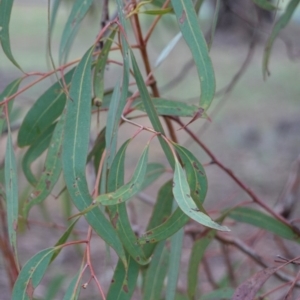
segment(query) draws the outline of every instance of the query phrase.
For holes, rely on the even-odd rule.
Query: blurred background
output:
[[[279,1],[280,9],[276,16],[260,11],[260,27],[255,29],[256,24],[253,20],[253,5],[251,1],[225,1],[221,9],[218,24],[210,53],[215,70],[217,86],[217,96],[208,112],[212,121],[198,120],[190,126],[219,159],[237,175],[270,206],[274,207],[281,196],[293,170],[292,165],[300,154],[300,9],[295,13],[291,22],[280,34],[273,47],[269,65],[271,76],[264,82],[262,74],[262,62],[265,43],[271,31],[274,21],[283,10],[287,1]],[[51,69],[47,55],[47,0],[15,0],[10,23],[10,32],[12,51],[17,61],[26,72],[45,72]],[[192,63],[190,52],[182,38],[165,61],[154,72],[162,97],[193,103],[198,102],[200,92],[197,73]],[[213,214],[214,209],[225,208],[249,199],[230,178],[215,166],[206,166],[209,188],[204,207]],[[20,253],[23,263],[39,250],[52,246],[63,231],[56,229],[48,230],[42,223],[47,221],[41,210],[34,208],[30,216],[34,222],[20,234],[19,245]],[[101,11],[101,1],[95,1],[94,6],[82,23],[77,37],[73,45],[69,60],[80,58],[98,34]],[[176,22],[173,15],[166,15],[161,20],[162,26],[158,25],[151,38],[148,49],[151,63],[154,65],[163,49],[178,32]],[[15,99],[12,124],[17,128],[26,112],[46,87],[55,81],[54,77],[38,84]],[[70,1],[63,1],[59,8],[51,43],[52,53],[57,63],[58,52],[61,34],[71,9]],[[56,278],[64,287],[64,280],[69,280],[65,274],[72,273],[80,263],[80,250],[68,252],[62,252],[61,259],[63,266],[53,266],[53,274],[57,274],[57,268],[61,267],[60,276]],[[95,245],[95,259],[99,264],[99,280],[105,286],[109,285],[113,270],[106,258],[104,245],[97,241],[101,250]],[[0,50],[0,92],[9,83],[22,75],[6,58]],[[215,1],[206,0],[201,10],[200,25],[209,40],[209,32],[214,12]],[[178,131],[179,141],[193,152],[204,165],[210,162],[206,154],[185,135],[183,131]],[[137,203],[134,214],[138,231],[143,232],[142,220],[150,215],[151,209],[147,204],[136,199],[131,203]],[[106,74],[106,87],[113,87],[121,68],[109,64]],[[9,299],[9,291],[6,284],[5,271],[1,261],[0,266],[0,280],[1,300]],[[36,294],[45,294],[50,284],[56,284],[50,272]],[[30,189],[20,171],[20,197],[26,198]],[[188,241],[182,260],[182,273],[186,271],[189,252]],[[153,16],[140,15],[144,31],[153,20]],[[167,163],[159,148],[152,150],[152,156],[163,163]],[[262,244],[261,251],[267,249],[270,262],[277,253],[275,247],[266,247]],[[158,183],[145,191],[145,195],[154,199]],[[54,211],[62,206],[53,199],[48,199],[49,209]],[[63,213],[58,212],[53,222],[64,224]],[[24,149],[16,149],[18,164],[20,164]],[[179,289],[185,290],[185,274],[178,283]],[[300,207],[298,203],[291,217],[296,219],[300,211]],[[125,127],[124,134],[120,138],[120,144],[133,132],[127,132]],[[129,172],[135,167],[136,157],[127,165]],[[227,89],[235,75],[237,84]],[[266,238],[262,243],[272,244],[273,240]],[[31,77],[23,81],[22,86],[32,81]],[[1,136],[1,150],[5,144],[5,138]],[[112,58],[121,59],[118,53],[113,53]],[[87,295],[92,299],[93,292],[83,291]],[[248,65],[240,71],[247,57]],[[83,220],[79,228],[87,228]],[[36,165],[37,169],[41,168],[41,163]],[[105,118],[100,120],[103,127]],[[5,157],[2,149],[1,160]],[[242,229],[235,234],[243,234]],[[217,258],[218,249],[214,249]],[[141,149],[145,143],[140,142]],[[116,259],[112,253],[112,261]]]

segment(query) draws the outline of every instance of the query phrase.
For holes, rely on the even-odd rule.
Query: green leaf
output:
[[[239,222],[250,224],[256,227],[266,230],[286,239],[292,240],[300,242],[298,235],[294,233],[292,229],[278,220],[257,210],[251,208],[243,207],[237,207],[229,213],[229,217]]]
[[[76,300],[78,299],[81,288],[80,284],[78,282],[79,278],[81,274],[81,269],[74,277],[71,282],[67,289],[65,294],[63,300]]]
[[[151,98],[151,100],[156,110],[158,115],[175,116],[188,117],[192,117],[197,113],[199,109],[198,107],[194,105],[190,105],[185,103],[161,98]],[[133,104],[133,107],[138,110],[146,111],[144,107],[144,105],[141,99],[137,99]]]
[[[107,295],[107,300],[130,300],[134,291],[137,281],[139,270],[139,266],[137,262],[128,255],[128,269],[127,273],[120,259],[114,272],[113,278]]]
[[[185,214],[184,214],[180,208],[177,208],[173,214],[162,224],[150,230],[149,230],[141,236],[138,240],[138,244],[155,243],[164,240],[168,238],[174,234],[179,230],[189,221],[189,217]]]
[[[278,7],[274,5],[274,4],[267,0],[252,0],[256,5],[263,9],[270,11],[276,10],[277,8]]]
[[[20,83],[22,79],[16,79],[8,85],[0,95],[0,103],[8,97],[16,93],[18,89]],[[5,125],[6,121],[4,110],[5,105],[1,105],[0,108],[0,136],[1,136],[3,129]],[[8,107],[9,113],[12,108],[13,100],[13,99],[9,102]]]
[[[180,271],[180,267],[182,250],[182,246],[184,234],[184,231],[182,227],[178,232],[177,232],[171,237],[170,246],[170,252],[169,265],[166,294],[166,300],[171,300],[175,299],[176,291],[177,287],[177,283]]]
[[[51,12],[50,25],[50,30],[52,34],[54,26],[54,25],[58,11],[59,7],[61,3],[61,1],[59,0],[54,0],[52,6]]]
[[[157,246],[154,251],[154,253],[150,264],[146,274],[145,280],[144,295],[143,300],[155,300],[160,299],[161,294],[164,282],[168,268],[169,254],[165,246],[165,241],[161,241]]]
[[[39,284],[45,273],[49,264],[53,251],[55,251],[55,248],[49,248],[39,252],[35,255],[25,264],[21,270],[13,288],[12,295],[12,300],[29,300],[33,298],[33,294],[35,289]]]
[[[136,81],[145,110],[148,116],[155,131],[159,132],[163,135],[165,135],[164,131],[158,116],[155,108],[151,100],[151,98],[148,91],[140,71],[132,50],[130,50],[131,57],[133,69]],[[169,162],[172,167],[174,166],[174,160],[173,155],[169,147],[165,141],[161,136],[158,136],[159,141],[164,152]]]
[[[107,61],[109,52],[116,32],[116,30],[113,30],[109,37],[107,39],[101,51],[98,56],[95,67],[94,72],[93,82],[94,92],[94,96],[97,101],[100,101],[100,105],[103,101],[104,93],[104,74]]]
[[[151,15],[164,15],[172,12],[174,10],[170,7],[162,9],[156,9],[141,11],[139,13]]]
[[[6,149],[5,156],[5,184],[6,198],[7,220],[7,224],[9,240],[16,262],[18,262],[17,247],[17,239],[18,217],[18,179],[16,162],[13,148],[12,139],[10,128],[8,123],[8,133]]]
[[[171,0],[178,22],[179,27],[187,44],[189,47],[196,65],[199,77],[201,89],[200,103],[200,107],[206,111],[209,107],[214,97],[215,91],[215,79],[214,72],[211,60],[208,53],[208,50],[205,39],[199,27],[198,20],[197,16],[195,12],[192,0]]]
[[[195,299],[196,294],[196,290],[199,283],[198,277],[199,265],[201,262],[205,252],[210,243],[214,238],[216,231],[214,230],[210,230],[205,232],[207,233],[203,236],[202,236],[194,243],[190,257],[188,269],[188,284],[187,291],[190,298],[191,299]]]
[[[117,205],[109,207],[108,212],[109,210],[110,219],[113,225],[116,230],[121,241],[128,252],[138,263],[143,265],[149,262],[144,253],[140,245],[137,245],[137,239],[135,234],[131,227],[127,212],[125,202]],[[116,155],[111,167],[108,178],[108,191],[112,191],[121,187],[124,183],[124,168],[125,152],[129,143],[132,140],[128,140],[121,147]]]
[[[147,144],[140,158],[133,175],[130,181],[126,184],[122,186],[114,192],[103,194],[94,199],[91,205],[87,209],[83,210],[80,214],[84,214],[94,209],[97,205],[101,204],[106,206],[107,205],[114,205],[122,203],[128,200],[138,193],[142,186],[146,172],[147,168],[148,152],[149,148],[149,144]]]
[[[91,204],[92,200],[89,192],[85,173],[85,169],[89,144],[89,136],[91,117],[91,62],[93,47],[86,53],[78,65],[74,73],[70,90],[70,98],[67,103],[67,108],[64,137],[62,151],[62,159],[64,176],[67,188],[75,205],[79,211],[83,211]],[[102,237],[110,246],[114,248],[116,252],[122,260],[127,269],[127,264],[125,254],[121,243],[115,231],[100,209],[97,208],[85,215],[86,219],[98,235]]]
[[[57,298],[55,298],[57,295],[59,290],[62,286],[64,284],[65,276],[61,274],[56,274],[54,278],[47,284],[47,290],[44,297],[44,300],[52,300]]]
[[[202,165],[197,159],[190,151],[183,147],[177,144],[173,144],[184,166],[186,173],[188,183],[191,191],[191,195],[198,208],[202,210],[202,205],[205,199],[207,191],[207,179],[205,171]]]
[[[234,289],[233,289],[229,287],[224,287],[226,288],[221,288],[213,291],[207,294],[201,296],[200,299],[201,300],[215,300],[217,299],[228,300],[232,299],[234,293]]]
[[[300,0],[290,0],[290,1],[287,6],[285,11],[280,17],[277,22],[276,22],[271,34],[269,37],[264,50],[263,63],[263,74],[265,80],[270,73],[268,67],[271,50],[274,42],[280,31],[288,24],[290,20],[300,1]]]
[[[59,254],[62,248],[60,247],[56,247],[65,243],[69,237],[72,232],[74,227],[79,219],[80,218],[77,218],[71,223],[67,229],[59,239],[55,245],[55,248],[57,248],[53,253],[52,257],[51,258],[50,263],[54,261],[55,259]]]
[[[9,26],[11,13],[13,4],[13,0],[1,0],[0,3],[0,42],[2,46],[2,48],[7,57],[17,68],[21,69],[21,68],[14,58],[11,51],[10,41],[9,32]]]
[[[31,192],[30,196],[25,202],[23,207],[24,217],[26,219],[30,210],[33,206],[42,202],[49,196],[53,188],[58,180],[62,170],[61,155],[62,146],[63,132],[65,120],[65,114],[63,114],[61,118],[55,127],[50,143],[43,171],[37,184],[35,190]]]
[[[19,130],[18,137],[18,143],[19,147],[22,147],[30,145],[61,115],[66,103],[66,96],[64,92],[61,87],[63,86],[62,79],[51,86],[46,92],[41,95],[27,113]],[[75,69],[73,67],[64,77],[65,82],[68,86],[72,78]]]
[[[84,0],[86,1],[79,0],[75,0],[71,11],[63,31],[59,49],[59,60],[60,64],[63,64],[67,59],[70,49],[78,31],[79,27],[80,24],[90,7],[93,2],[93,0]]]
[[[178,204],[181,210],[188,216],[197,222],[207,227],[213,228],[217,230],[224,231],[229,231],[229,229],[225,226],[220,225],[213,221],[210,217],[199,210],[195,203],[192,199],[190,193],[190,189],[184,172],[178,160],[176,158],[175,163],[175,169],[173,181],[173,193],[174,197]]]
[[[57,124],[55,123],[54,123],[46,129],[42,135],[37,139],[34,141],[25,154],[22,161],[22,168],[25,176],[29,183],[30,182],[34,187],[38,183],[37,179],[36,179],[31,170],[31,165],[37,158],[41,156],[44,151],[49,147],[53,133],[54,130]]]
[[[147,227],[147,231],[151,230],[166,221],[166,220],[170,215],[172,211],[173,196],[172,189],[172,181],[170,180],[171,181],[166,182],[160,189],[158,193],[156,202],[150,219]],[[155,247],[154,243],[144,245],[143,249],[147,257],[150,257]]]
[[[218,0],[216,2],[215,8],[211,30],[210,39],[208,43],[208,49],[210,50],[214,39],[215,31],[216,29],[219,16],[219,14],[221,2],[222,1]]]

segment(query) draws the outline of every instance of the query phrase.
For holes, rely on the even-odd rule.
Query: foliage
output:
[[[230,230],[234,227],[233,220],[239,224],[247,224],[269,232],[278,237],[299,243],[300,233],[291,222],[266,204],[220,161],[189,127],[189,123],[196,122],[200,118],[209,120],[209,108],[215,96],[216,85],[213,64],[209,54],[217,24],[221,1],[217,0],[209,38],[209,48],[199,23],[198,16],[203,1],[179,0],[128,2],[120,0],[114,1],[103,1],[101,25],[98,35],[92,45],[86,45],[86,52],[82,57],[72,61],[68,60],[76,34],[93,1],[73,1],[71,10],[62,33],[57,66],[51,51],[51,38],[61,1],[54,0],[48,8],[48,54],[53,70],[39,75],[38,79],[20,87],[19,83],[37,73],[23,73],[22,63],[15,60],[10,42],[9,26],[13,0],[1,0],[0,5],[0,39],[2,48],[8,59],[22,72],[22,76],[7,86],[0,96],[0,134],[7,137],[4,164],[4,183],[0,187],[1,208],[7,213],[1,220],[1,226],[8,229],[0,237],[1,250],[6,259],[7,272],[12,288],[12,300],[33,299],[35,291],[45,275],[60,256],[63,249],[77,246],[82,252],[82,263],[68,286],[62,289],[62,278],[59,274],[47,294],[55,295],[60,287],[64,293],[64,299],[80,299],[81,288],[87,288],[90,281],[95,280],[98,295],[105,299],[131,299],[135,293],[140,293],[142,299],[176,299],[181,297],[177,282],[181,274],[180,261],[182,254],[184,236],[190,236],[193,242],[187,273],[186,299],[253,299],[265,281],[272,275],[297,285],[297,279],[290,276],[280,270],[284,264],[277,268],[266,265],[245,242],[238,240]],[[157,25],[163,22],[165,16],[173,17],[179,27],[177,38],[168,42],[158,59],[156,67],[169,57],[170,51],[176,51],[176,45],[182,35],[189,49],[198,73],[201,93],[197,102],[193,104],[161,97],[150,60],[147,46]],[[58,183],[65,186],[59,198],[68,209],[64,216],[66,221],[65,231],[54,246],[37,252],[25,263],[19,256],[17,242],[21,227],[26,223],[33,207],[38,205],[45,211],[45,202],[50,197]],[[229,285],[227,277],[214,286],[214,290],[199,297],[199,268],[205,261],[209,246],[217,240],[222,246],[233,245],[265,268],[243,283],[242,279],[235,285]],[[219,207],[216,214],[210,216],[204,207],[208,183],[204,167],[195,154],[182,145],[178,138],[175,124],[207,153],[213,163],[226,172],[248,195],[257,208],[241,207]],[[23,119],[17,134],[17,147],[27,149],[22,159],[22,170],[30,186],[30,192],[25,201],[20,201],[18,178],[18,163],[20,157],[15,158],[14,136],[11,129],[12,107],[13,100],[30,88],[51,75],[56,81],[37,99]],[[161,182],[148,224],[144,223],[145,233],[136,232],[128,209],[130,200],[136,198],[159,177]],[[119,260],[114,266],[114,272],[110,286],[103,289],[95,271],[97,264],[91,256],[91,238],[104,240],[108,249],[113,249]],[[266,44],[263,62],[263,75],[268,75],[268,63],[272,45],[280,30],[287,25],[300,0],[291,0],[278,20]],[[106,68],[107,64],[118,64],[121,71],[110,90],[106,81]],[[79,239],[76,232],[78,220],[84,218],[88,224],[85,239]],[[261,10],[274,11],[278,8],[269,0],[252,0]],[[166,158],[164,162],[149,162],[149,154],[157,146]],[[134,159],[139,156],[131,178],[127,179],[126,165],[129,155]],[[121,131],[125,125],[131,127],[130,138],[119,147]],[[143,14],[148,15],[150,22],[145,34],[142,33],[140,19]],[[37,175],[32,169],[32,163],[43,160],[43,171]],[[138,141],[140,145],[146,137],[147,142],[135,151],[129,150],[132,143]],[[101,120],[106,118],[105,126],[93,126],[100,114]],[[116,51],[120,53],[121,61],[111,58],[111,54]],[[228,261],[228,269],[234,273],[236,263]],[[90,279],[83,284],[87,268],[90,272]],[[116,12],[108,19],[108,7]],[[190,117],[188,124],[182,121],[182,117]],[[50,218],[54,217],[51,210],[45,214]],[[67,219],[75,217],[69,225]],[[291,295],[292,287],[287,296]]]

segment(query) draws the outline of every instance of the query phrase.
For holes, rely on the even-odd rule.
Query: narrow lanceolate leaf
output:
[[[31,208],[35,205],[40,203],[46,199],[50,194],[53,188],[58,180],[62,170],[61,155],[62,146],[63,132],[65,120],[65,114],[63,114],[61,118],[57,124],[54,130],[50,143],[46,159],[44,168],[36,186],[35,190],[31,192],[30,196],[24,204],[23,208],[24,214],[24,218],[26,219]]]
[[[271,1],[267,0],[252,0],[256,5],[266,10],[271,11],[278,9],[276,8],[278,7],[274,5]]]
[[[114,274],[107,296],[106,300],[130,300],[134,291],[137,281],[139,270],[139,264],[135,260],[128,256],[128,271],[125,270],[124,266],[120,260],[119,261],[114,272]]]
[[[175,116],[188,117],[192,117],[197,113],[199,109],[197,106],[188,104],[181,102],[159,98],[151,98],[151,100],[156,110],[158,115]],[[143,102],[139,99],[133,103],[133,107],[138,110],[146,111]]]
[[[11,133],[9,128],[8,132],[7,143],[5,155],[5,187],[6,195],[7,217],[7,223],[9,239],[10,245],[13,251],[15,258],[16,262],[18,261],[17,252],[17,238],[18,216],[18,182],[17,169],[15,157],[13,147]]]
[[[146,274],[145,280],[144,295],[143,300],[156,300],[162,298],[160,297],[163,287],[164,281],[168,268],[169,253],[165,247],[165,241],[161,241],[156,247],[150,264]]]
[[[48,248],[38,253],[29,260],[23,267],[20,272],[12,291],[12,300],[28,300],[33,299],[33,295],[34,291],[39,284],[43,277],[46,271],[55,248]]]
[[[239,222],[250,224],[256,227],[266,230],[286,239],[292,240],[300,242],[299,236],[295,234],[295,232],[289,227],[284,224],[278,220],[257,210],[251,208],[243,207],[237,207],[229,213],[229,217]]]
[[[178,160],[176,158],[175,163],[175,169],[173,181],[173,193],[174,197],[178,204],[181,210],[188,216],[197,222],[207,227],[208,227],[223,231],[229,231],[229,229],[225,226],[220,225],[213,221],[210,217],[199,210],[192,198],[190,193],[190,189],[187,181],[186,176]]]
[[[177,144],[173,144],[184,166],[186,173],[187,180],[191,191],[191,195],[198,208],[202,210],[202,205],[205,199],[207,191],[207,179],[205,171],[202,165],[197,159],[190,151],[183,147]]]
[[[152,212],[152,214],[147,227],[147,231],[148,231],[160,225],[167,220],[167,219],[170,215],[172,211],[173,196],[172,189],[172,182],[171,180],[162,185],[158,193],[156,202]],[[155,244],[151,243],[152,244],[148,243],[149,244],[144,245],[143,249],[147,257],[150,257],[155,247]]]
[[[176,292],[177,288],[177,283],[180,271],[180,267],[182,250],[182,243],[183,241],[184,231],[182,227],[178,232],[171,237],[170,247],[169,266],[167,281],[166,296],[166,300],[171,300],[175,299]]]
[[[217,25],[218,20],[219,18],[219,14],[221,2],[221,0],[217,0],[216,3],[215,8],[211,30],[210,39],[208,43],[208,48],[210,51],[214,38],[215,32]]]
[[[51,140],[53,132],[57,124],[55,123],[54,123],[44,131],[43,135],[39,136],[37,140],[34,141],[25,154],[22,161],[22,168],[25,176],[28,181],[31,185],[35,186],[38,182],[36,178],[33,174],[31,169],[31,165],[37,158],[41,156],[44,151],[49,147]]]
[[[235,292],[232,298],[232,300],[251,300],[255,298],[255,296],[262,286],[278,269],[279,268],[273,267],[269,268],[267,268],[260,271],[247,280],[238,287]]]
[[[12,53],[11,50],[9,32],[9,26],[11,13],[13,4],[13,0],[1,0],[0,3],[0,42],[2,46],[2,48],[7,57],[14,65],[20,69],[22,69],[21,68],[14,58]]]
[[[21,79],[16,79],[18,80],[15,80],[7,86],[4,90],[0,95],[0,103],[8,97],[12,95],[17,92]],[[0,136],[1,136],[3,129],[5,125],[6,121],[4,110],[4,105],[1,105],[0,108]],[[8,109],[10,113],[11,107],[12,109],[13,100],[11,100],[8,105]]]
[[[35,103],[28,112],[25,117],[19,131],[18,136],[18,143],[19,147],[22,147],[30,145],[61,115],[66,103],[66,97],[65,93],[62,88],[63,84],[61,79],[60,81],[54,84],[43,94],[39,97]],[[75,69],[71,69],[64,77],[65,82],[67,85],[70,83]]]
[[[142,186],[147,169],[148,152],[149,148],[149,144],[148,143],[140,158],[133,175],[130,181],[126,184],[122,186],[114,192],[103,194],[94,199],[92,204],[85,210],[84,210],[79,214],[84,214],[91,210],[95,207],[100,204],[105,205],[114,205],[122,203],[128,200],[138,193]]]
[[[128,252],[137,263],[144,265],[149,262],[143,251],[140,245],[137,245],[137,239],[135,233],[132,229],[127,212],[126,205],[125,203],[121,203],[113,206],[109,206],[108,211],[109,211],[110,219],[119,236],[120,239]],[[111,166],[108,178],[108,191],[112,191],[117,189],[124,185],[124,170],[125,152],[129,143],[132,140],[127,140],[122,146],[117,153],[113,162]],[[130,272],[130,270],[127,271]]]
[[[117,8],[120,22],[123,29],[121,35],[121,41],[123,61],[123,72],[122,85],[119,85],[119,82],[117,83],[112,96],[111,101],[109,108],[106,127],[106,167],[109,169],[112,162],[116,153],[117,141],[118,129],[123,110],[126,104],[126,100],[128,96],[129,76],[129,61],[128,46],[125,35],[126,33],[126,21],[124,15],[123,5],[124,5],[123,1],[117,0]]]
[[[271,51],[273,44],[280,31],[288,24],[290,20],[300,1],[300,0],[290,0],[289,4],[287,6],[285,11],[280,17],[277,22],[276,22],[271,34],[267,42],[264,50],[263,65],[263,74],[265,80],[266,78],[270,73],[268,69],[268,65]]]
[[[133,53],[134,52],[130,51],[132,63],[133,68],[136,81],[143,103],[143,105],[152,125],[155,131],[156,131],[164,135],[164,131],[158,116],[155,108],[151,100],[151,98],[148,91],[142,76],[135,58]],[[172,167],[174,166],[174,160],[173,155],[169,147],[165,141],[161,136],[158,136],[159,141],[164,152],[169,162]]]
[[[97,100],[100,105],[102,104],[104,95],[104,74],[109,52],[116,32],[114,29],[107,39],[97,58],[96,65],[94,71],[93,83],[95,100]]]
[[[61,1],[59,0],[54,0],[52,6],[51,10],[50,25],[50,31],[52,34],[54,26],[55,22],[59,7],[61,3]]]
[[[63,145],[62,150],[62,159],[64,176],[67,188],[75,205],[79,211],[83,211],[91,204],[92,200],[89,191],[86,179],[85,170],[89,141],[89,136],[91,117],[91,60],[93,49],[92,47],[86,53],[75,70],[70,89],[70,99],[68,100],[67,107]],[[86,214],[86,218],[88,222],[96,232],[100,236],[112,247],[113,247],[127,268],[127,263],[122,245],[115,231],[110,223],[99,209],[95,208],[94,210]]]
[[[215,235],[216,231],[214,230],[210,230],[203,236],[202,236],[194,243],[190,257],[188,271],[188,284],[187,291],[190,298],[191,299],[195,299],[196,294],[196,290],[199,282],[198,277],[199,266],[201,262],[205,252],[210,243],[213,239]]]
[[[189,47],[196,65],[199,77],[201,89],[200,103],[200,107],[206,111],[209,107],[214,97],[215,89],[215,79],[214,72],[211,60],[208,53],[208,50],[205,39],[199,27],[198,20],[197,16],[194,9],[193,0],[171,0],[178,22],[179,27],[186,42]]]
[[[143,183],[140,190],[142,191],[144,189],[150,185],[160,176],[166,171],[166,167],[165,169],[164,165],[157,163],[149,163],[147,166],[147,168]]]
[[[168,238],[174,234],[179,230],[188,222],[190,218],[184,213],[182,211],[180,208],[177,208],[173,214],[162,224],[154,228],[152,228],[146,232],[143,236],[138,239],[138,244],[156,243],[160,241],[164,240]]]
[[[59,254],[62,248],[56,246],[59,246],[65,243],[69,237],[72,232],[74,227],[79,219],[80,218],[77,218],[71,223],[67,229],[59,239],[55,245],[56,249],[53,253],[52,257],[50,262],[54,261],[55,259]]]
[[[81,288],[81,286],[79,282],[80,281],[81,269],[74,277],[68,287],[64,296],[63,300],[76,300],[78,299]]]
[[[78,31],[80,23],[86,14],[91,5],[93,1],[94,0],[86,0],[84,1],[80,0],[76,0],[73,5],[72,9],[65,26],[63,32],[60,44],[59,53],[59,60],[60,64],[64,63],[67,59],[70,49]]]

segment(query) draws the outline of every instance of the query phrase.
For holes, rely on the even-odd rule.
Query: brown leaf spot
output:
[[[186,13],[184,9],[182,12],[182,14],[179,20],[179,21],[181,24],[184,23],[184,22],[186,18]]]
[[[18,228],[18,224],[17,220],[14,220],[13,224],[13,228],[16,232]]]
[[[112,224],[114,228],[116,228],[117,220],[118,222],[119,215],[117,212],[116,214],[112,219]]]
[[[32,279],[30,279],[28,284],[26,288],[26,293],[31,300],[33,298],[34,288],[32,283]]]
[[[126,294],[127,293],[129,292],[128,287],[127,285],[123,285],[123,290]]]
[[[137,259],[135,260],[140,261],[140,257],[139,256],[135,258]]]
[[[51,186],[51,181],[49,180],[47,180],[45,181],[46,185],[46,189],[49,190]]]

